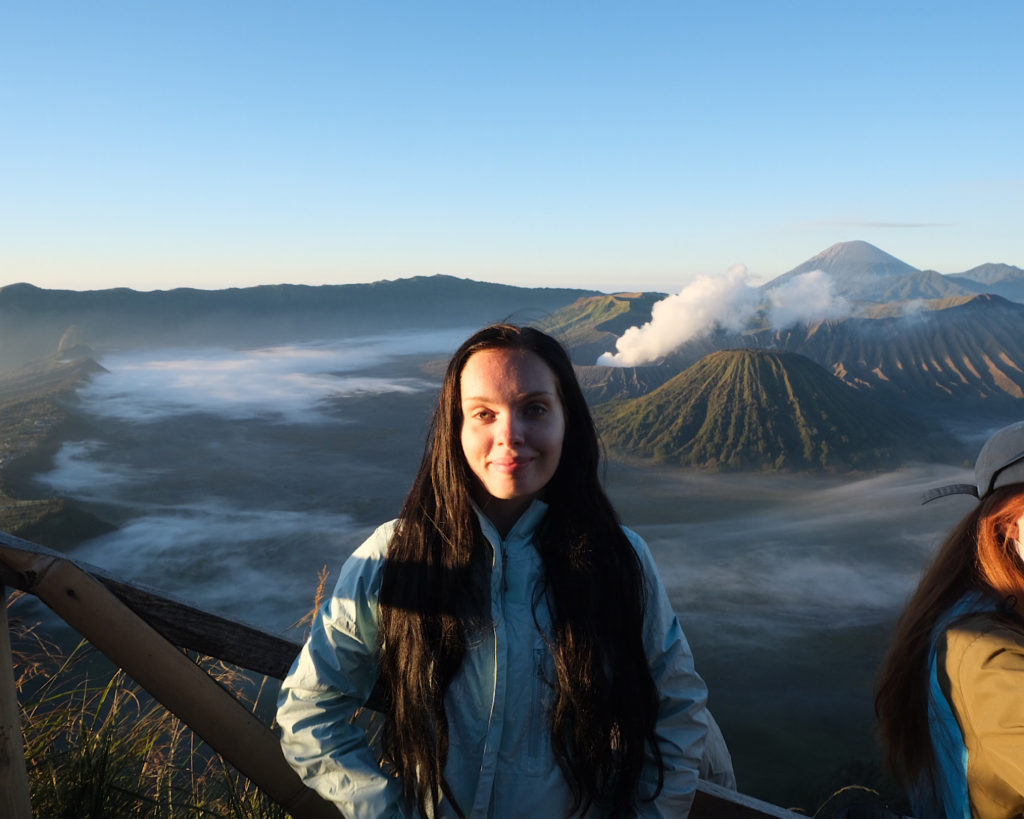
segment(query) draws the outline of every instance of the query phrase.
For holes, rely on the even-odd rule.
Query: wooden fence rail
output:
[[[37,544],[0,532],[0,693],[0,816],[16,819],[31,819],[31,809],[14,684],[3,586],[9,586],[35,595],[107,656],[230,763],[297,819],[339,819],[339,811],[305,786],[285,762],[276,736],[217,682],[179,650],[190,649],[279,680],[283,678],[300,648],[300,643],[203,610],[117,578],[100,569],[76,561]],[[797,819],[801,814],[701,781],[690,815],[696,819]]]

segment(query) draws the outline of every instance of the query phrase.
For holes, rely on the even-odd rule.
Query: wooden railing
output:
[[[283,679],[300,648],[300,643],[206,611],[118,579],[100,569],[76,561],[40,545],[0,532],[0,815],[6,819],[29,819],[32,815],[6,615],[5,585],[33,594],[106,655],[229,762],[296,819],[339,819],[339,811],[304,785],[284,760],[276,735],[180,649],[190,649],[272,678]],[[797,819],[798,813],[701,781],[690,814],[695,819]]]

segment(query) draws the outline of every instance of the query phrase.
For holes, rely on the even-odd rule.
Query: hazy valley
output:
[[[442,361],[475,326],[503,318],[544,323],[570,346],[611,455],[606,484],[625,522],[649,540],[711,693],[711,702],[733,750],[742,791],[811,809],[835,787],[876,777],[870,686],[889,626],[941,533],[970,508],[965,498],[920,508],[921,490],[966,476],[979,440],[1024,408],[1024,353],[1019,342],[1024,306],[1010,299],[1024,272],[1005,265],[976,268],[978,279],[919,271],[871,247],[851,242],[800,266],[775,286],[804,286],[804,314],[790,300],[792,323],[779,326],[783,300],[770,301],[773,283],[679,306],[708,320],[666,352],[629,366],[596,366],[597,356],[658,348],[638,336],[644,325],[666,312],[664,294],[603,294],[563,290],[528,290],[439,278],[334,288],[255,288],[251,291],[54,293],[21,286],[0,289],[0,412],[5,438],[3,526],[140,582],[269,628],[283,631],[308,611],[320,566],[334,571],[373,526],[395,515],[420,457]],[[667,334],[680,338],[680,321],[669,309]]]

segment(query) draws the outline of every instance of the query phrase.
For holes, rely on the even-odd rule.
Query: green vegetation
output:
[[[55,356],[0,375],[0,530],[5,531],[52,546],[62,545],[65,540],[63,530],[68,528],[64,523],[72,520],[80,536],[85,537],[102,525],[57,498],[26,499],[15,497],[10,488],[9,474],[13,465],[37,455],[72,422],[68,404],[74,390],[85,378],[103,369],[89,357],[80,357],[69,360]]]
[[[905,303],[900,301],[894,301],[864,308],[860,315],[865,318],[877,319],[888,318],[903,318],[907,312],[907,307]],[[970,303],[980,297],[976,295],[965,295],[925,300],[921,303],[923,309],[931,311],[940,311]]]
[[[604,295],[581,298],[555,312],[536,325],[542,329],[558,338],[571,352],[573,359],[579,363],[592,363],[599,353],[614,350],[615,340],[631,326],[641,325],[650,320],[652,305],[665,297],[662,293],[619,293],[612,295]]]
[[[54,429],[66,419],[66,413],[59,403],[60,397],[75,386],[81,378],[83,367],[81,361],[69,366],[48,362],[6,373],[0,379],[0,529],[13,533],[22,532],[49,515],[59,512],[62,504],[58,499],[20,500],[9,496],[2,474],[16,458],[22,457],[42,444]]]
[[[552,314],[542,325],[544,329],[566,339],[571,344],[578,340],[591,340],[607,329],[603,325],[623,315],[630,315],[632,320],[638,317],[631,315],[636,303],[644,298],[644,294],[624,294],[594,296],[580,299]]]
[[[757,350],[728,350],[712,353],[649,394],[636,399],[609,402],[594,409],[596,419],[609,449],[630,456],[653,459],[660,462],[719,470],[755,469],[766,470],[823,470],[877,467],[890,464],[912,453],[921,456],[922,431],[919,424],[847,386],[805,357],[790,353],[773,353]]]
[[[12,614],[16,597],[12,596],[11,628],[15,671],[33,810],[36,817],[115,817],[127,819],[187,819],[222,817],[262,819],[282,819],[286,813],[230,767],[119,669],[111,673],[109,665],[90,651],[85,642],[67,652],[42,636],[37,627],[28,627]],[[196,660],[238,698],[252,707],[259,701],[262,685],[252,692],[252,681],[229,666],[212,660]]]

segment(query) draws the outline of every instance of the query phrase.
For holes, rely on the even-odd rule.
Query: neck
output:
[[[532,502],[532,498],[520,498],[505,500],[489,497],[477,500],[478,506],[483,513],[494,525],[500,535],[504,540],[516,523]]]

